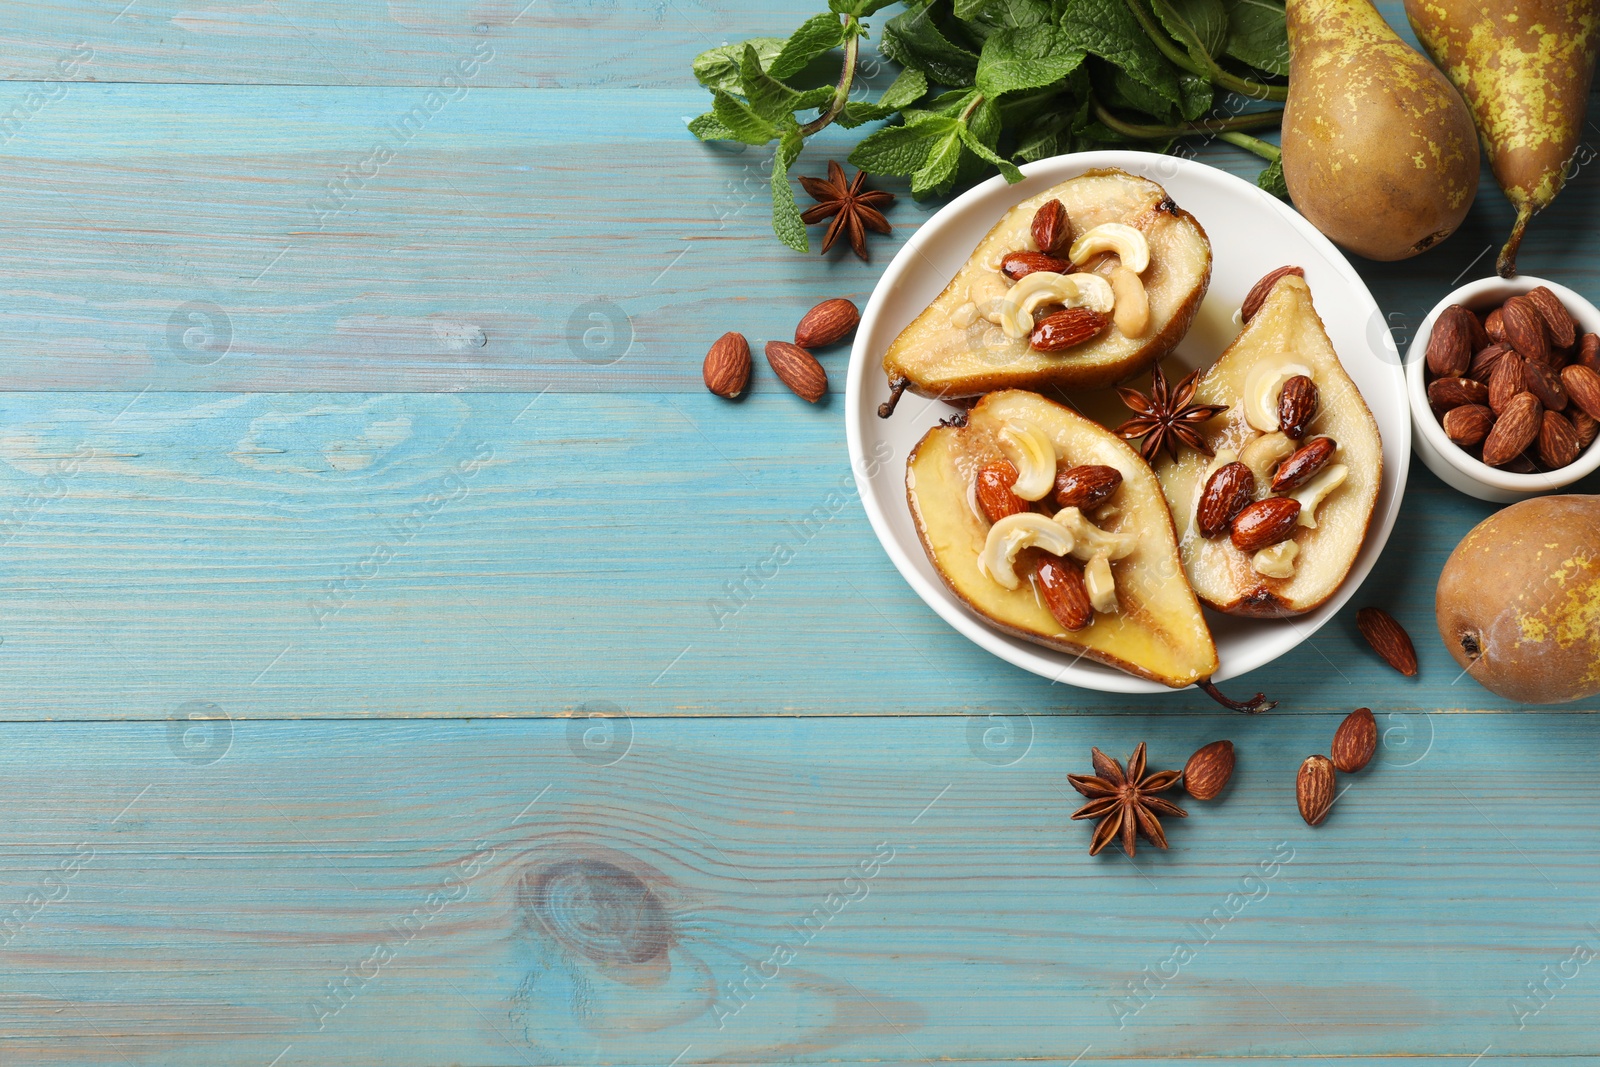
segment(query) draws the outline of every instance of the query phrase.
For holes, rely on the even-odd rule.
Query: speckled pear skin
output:
[[[1436,591],[1436,616],[1442,641],[1458,663],[1494,694],[1526,704],[1561,704],[1600,693],[1600,496],[1560,495],[1525,500],[1494,514],[1472,529],[1452,553],[1441,574]]]
[[[1471,108],[1496,180],[1518,212],[1513,232],[1497,266],[1504,277],[1514,275],[1517,248],[1531,216],[1551,203],[1562,188],[1568,164],[1579,146],[1600,36],[1600,0],[1405,0],[1405,11],[1418,38]]]
[[[1295,206],[1322,232],[1340,245],[1367,258],[1388,261],[1414,256],[1449,236],[1460,224],[1476,196],[1480,149],[1470,113],[1456,90],[1424,56],[1407,46],[1367,0],[1287,0],[1288,32],[1291,54],[1290,88],[1283,125],[1282,160],[1285,179]]]

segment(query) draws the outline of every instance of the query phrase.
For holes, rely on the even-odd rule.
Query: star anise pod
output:
[[[1227,405],[1202,405],[1193,403],[1199,371],[1191,372],[1169,393],[1164,374],[1159,365],[1153,368],[1150,392],[1146,395],[1130,388],[1119,388],[1118,392],[1127,406],[1136,413],[1114,431],[1125,440],[1144,438],[1139,450],[1147,462],[1152,462],[1163,447],[1174,460],[1178,458],[1180,445],[1185,445],[1209,457],[1215,455],[1199,430],[1204,423],[1227,409]]]
[[[1136,833],[1163,850],[1168,847],[1157,813],[1181,818],[1188,816],[1184,810],[1156,795],[1174,787],[1183,775],[1180,770],[1146,773],[1146,745],[1141,742],[1130,757],[1126,769],[1096,748],[1091,749],[1095,776],[1068,775],[1068,782],[1090,801],[1071,816],[1073,820],[1099,818],[1091,843],[1090,854],[1096,855],[1120,835],[1122,847],[1128,856],[1135,856]]]
[[[866,228],[885,235],[892,233],[892,227],[880,210],[889,206],[896,199],[893,193],[865,188],[866,172],[858,171],[853,180],[847,183],[843,168],[836,162],[829,160],[827,180],[804,177],[798,179],[806,190],[818,203],[802,214],[802,221],[808,226],[833,218],[822,243],[822,253],[826,254],[842,234],[847,234],[851,247],[863,262],[869,259],[866,242]]]

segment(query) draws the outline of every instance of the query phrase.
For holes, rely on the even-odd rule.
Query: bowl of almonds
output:
[[[1450,486],[1479,499],[1505,503],[1561,489],[1600,468],[1600,449],[1594,446],[1600,431],[1600,310],[1569,288],[1528,275],[1507,279],[1493,277],[1472,282],[1448,294],[1425,319],[1407,354],[1407,384],[1414,428],[1414,448],[1426,466]]]

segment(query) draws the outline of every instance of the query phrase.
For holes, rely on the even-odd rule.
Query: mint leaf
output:
[[[1175,70],[1141,28],[1124,0],[1070,0],[1060,22],[1064,43],[1082,49],[1111,63],[1157,96],[1173,105],[1181,102]]]
[[[907,108],[926,94],[928,86],[927,78],[922,72],[912,68],[906,68],[886,90],[877,102],[853,101],[847,104],[838,122],[847,128],[852,128],[866,122],[887,118],[894,113]]]
[[[721,90],[713,90],[713,115],[731,135],[734,140],[753,145],[765,145],[779,134],[778,128],[771,122],[757,114],[751,107],[730,94]]]
[[[1211,110],[1214,100],[1214,87],[1208,78],[1180,71],[1179,80],[1181,99],[1179,110],[1184,119],[1191,121],[1201,118]]]
[[[688,124],[688,129],[698,138],[703,141],[720,140],[738,140],[733,131],[718,119],[714,112],[708,112],[697,117]]]
[[[775,121],[794,112],[800,94],[769,75],[763,69],[755,48],[747,44],[741,65],[741,85],[750,107],[758,116],[769,121]]]
[[[1259,173],[1256,185],[1275,196],[1287,200],[1289,195],[1282,169],[1282,163],[1281,158],[1274,161]]]
[[[1225,52],[1232,57],[1274,75],[1287,76],[1289,72],[1289,55],[1284,4],[1278,0],[1227,0],[1228,30]]]
[[[800,252],[809,252],[809,243],[806,228],[788,178],[788,169],[799,155],[804,142],[798,126],[791,120],[781,139],[773,161],[771,176],[774,232],[788,246]]]
[[[962,152],[962,134],[966,128],[954,119],[943,119],[942,131],[932,145],[922,166],[910,176],[913,195],[920,198],[934,192],[941,193],[947,192],[954,183]]]
[[[830,0],[829,5],[830,10],[839,14],[845,14],[863,17],[870,15],[894,2],[894,0]]]
[[[861,141],[848,157],[848,162],[859,169],[878,174],[908,176],[914,174],[925,165],[930,154],[954,127],[954,120],[939,116],[928,116],[917,122],[902,126],[891,126],[878,130]]]
[[[754,47],[763,64],[767,64],[781,52],[785,44],[782,38],[759,37],[743,42],[720,46],[701,53],[693,62],[693,71],[698,81],[708,89],[739,92],[741,88],[740,74],[744,50],[747,45]]]
[[[1198,62],[1222,53],[1228,34],[1228,18],[1222,0],[1152,0],[1152,6],[1158,19],[1171,36],[1185,47]]]
[[[843,43],[843,26],[836,14],[819,14],[801,25],[789,38],[779,53],[764,64],[768,72],[777,79],[789,78],[801,72],[814,59]]]
[[[931,6],[917,11],[908,11],[890,20],[884,27],[880,48],[885,55],[902,66],[920,70],[932,80],[951,87],[964,88],[972,85],[979,57],[949,40],[934,22]]]
[[[976,86],[990,98],[1009,92],[1045,87],[1063,79],[1080,66],[1086,55],[1084,51],[1058,41],[1055,28],[1047,26],[997,32],[989,37],[984,44],[976,74]]]
[[[977,157],[998,168],[1008,183],[1015,184],[1023,180],[1023,175],[1014,164],[1000,156],[980,139],[968,126],[960,126],[962,144]]]

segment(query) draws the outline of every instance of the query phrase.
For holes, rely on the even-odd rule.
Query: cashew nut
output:
[[[1003,424],[998,436],[998,443],[1002,451],[1018,471],[1018,477],[1011,491],[1018,497],[1031,501],[1043,499],[1054,486],[1057,458],[1054,445],[1049,436],[1036,426],[1016,420],[1009,420]]]
[[[1102,530],[1085,518],[1078,507],[1070,507],[1057,512],[1053,521],[1068,531],[1073,536],[1074,546],[1068,550],[1076,558],[1087,561],[1097,556],[1104,556],[1112,560],[1119,560],[1133,552],[1138,544],[1137,536],[1130,533],[1113,533]]]
[[[1057,556],[1064,556],[1072,552],[1075,544],[1074,534],[1050,518],[1033,512],[1024,512],[1004,517],[990,527],[984,548],[978,558],[979,569],[1005,588],[1016,591],[1022,582],[1014,570],[1016,555],[1025,548],[1036,547]]]
[[[1300,502],[1301,510],[1297,521],[1299,525],[1314,529],[1318,527],[1315,513],[1317,506],[1347,479],[1348,467],[1341,463],[1334,463],[1326,467],[1309,481],[1294,491],[1285,495]]]
[[[1285,383],[1296,375],[1312,376],[1311,370],[1298,362],[1256,366],[1247,375],[1242,400],[1245,419],[1252,427],[1265,433],[1271,433],[1280,429],[1278,413],[1279,400]]]
[[[1103,555],[1095,555],[1085,564],[1084,576],[1086,589],[1093,609],[1098,613],[1113,613],[1119,609],[1114,580],[1107,557]]]
[[[1149,245],[1142,232],[1134,227],[1120,223],[1105,223],[1094,227],[1074,241],[1069,251],[1069,258],[1072,263],[1079,264],[1102,252],[1113,252],[1118,255],[1123,266],[1137,274],[1143,273],[1149,266]]]
[[[1110,284],[1114,294],[1113,323],[1125,337],[1134,338],[1142,336],[1148,327],[1150,318],[1148,295],[1139,275],[1125,265],[1118,265],[1111,270]]]
[[[950,314],[950,322],[952,326],[961,329],[965,329],[971,326],[976,319],[978,314],[977,304],[969,300],[956,307]]]
[[[984,312],[985,317],[1001,327],[1009,338],[1018,339],[1028,336],[1034,328],[1033,312],[1045,303],[1057,303],[1070,307],[1087,307],[1103,314],[1112,312],[1115,299],[1110,283],[1098,275],[1083,273],[1068,275],[1045,271],[1039,271],[1024,276],[1003,297]]]
[[[1239,460],[1251,469],[1260,488],[1270,487],[1274,471],[1279,463],[1293,453],[1297,447],[1293,441],[1280,431],[1273,431],[1250,439],[1240,450]]]
[[[1285,540],[1255,553],[1252,559],[1253,570],[1266,577],[1284,579],[1292,577],[1295,571],[1295,561],[1299,551],[1299,545],[1292,540]]]

